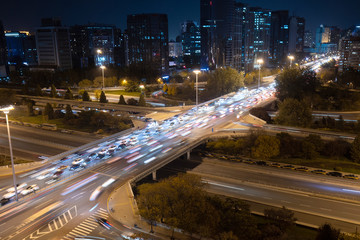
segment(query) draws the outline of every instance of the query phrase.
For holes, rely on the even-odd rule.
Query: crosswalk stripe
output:
[[[77,227],[86,231],[92,232],[93,229],[89,229],[84,227],[85,226],[79,226]]]
[[[83,223],[78,226],[80,226],[85,228],[89,228],[89,229],[93,230],[95,227],[91,225],[88,225],[87,223]]]
[[[91,233],[91,231],[80,228],[79,227],[78,225],[74,230],[82,232],[86,234],[88,234],[90,231]]]
[[[72,232],[73,232],[78,235],[80,236],[84,235],[84,233],[78,230],[73,229]],[[85,234],[87,234],[86,232]]]
[[[93,221],[87,220],[85,221],[84,222],[88,225],[90,225],[96,227],[99,225]]]
[[[63,236],[63,240],[64,238],[70,240],[72,239],[66,236]]]
[[[107,210],[101,208],[97,211],[102,211],[107,213]]]

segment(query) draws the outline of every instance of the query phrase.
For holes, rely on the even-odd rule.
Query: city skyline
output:
[[[69,26],[77,24],[85,24],[91,22],[110,24],[114,24],[122,30],[126,29],[126,17],[131,14],[150,13],[161,13],[168,14],[169,24],[169,40],[175,39],[180,33],[180,27],[181,23],[187,20],[193,20],[199,22],[200,14],[200,5],[199,1],[184,0],[180,4],[176,5],[172,2],[163,0],[156,0],[151,2],[140,0],[123,3],[118,3],[113,1],[93,2],[87,2],[82,0],[74,2],[68,1],[55,1],[49,2],[41,0],[35,5],[27,1],[21,0],[14,2],[6,2],[2,4],[5,9],[16,9],[17,14],[13,14],[13,11],[7,11],[3,12],[1,21],[3,21],[5,30],[26,30],[33,31],[40,26],[41,18],[52,17],[59,17],[62,21],[64,25]],[[321,24],[338,26],[341,28],[347,28],[353,25],[360,24],[360,18],[356,13],[360,3],[355,0],[347,0],[339,7],[334,0],[327,1],[323,0],[314,2],[307,1],[303,2],[274,1],[270,2],[263,0],[256,0],[252,2],[246,1],[239,1],[250,5],[275,10],[289,10],[289,14],[304,17],[306,20],[306,29],[310,30],[314,33],[316,28]]]

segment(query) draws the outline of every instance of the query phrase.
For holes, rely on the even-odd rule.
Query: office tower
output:
[[[0,81],[7,81],[9,80],[8,75],[9,77],[9,72],[7,56],[7,51],[6,42],[3,25],[1,21],[0,22]]]
[[[135,64],[139,63],[150,64],[160,71],[163,74],[167,74],[169,69],[168,27],[168,19],[166,14],[136,14],[132,15],[128,15],[127,20],[128,50],[129,48],[129,64]]]
[[[271,11],[257,7],[250,7],[247,15],[248,21],[246,29],[245,44],[245,72],[253,71],[254,67],[258,68],[257,59],[263,59],[263,66],[267,66],[270,56],[270,41]]]
[[[315,42],[316,52],[319,53],[328,53],[333,52],[338,50],[338,48],[340,37],[340,32],[341,32],[339,28],[334,26],[328,26],[320,25],[320,26],[316,31],[316,37]]]
[[[289,28],[289,14],[287,10],[281,11],[273,11],[271,15],[271,23],[270,46],[270,56],[272,64],[275,66],[280,63],[284,63],[288,54]]]
[[[119,30],[113,25],[91,23],[84,25],[75,25],[70,28],[70,37],[72,57],[73,58],[75,67],[80,67],[82,68],[92,66],[97,66],[113,64],[115,63],[114,56],[114,49],[115,45],[119,48],[120,42],[119,37],[122,35],[118,33]]]
[[[187,21],[181,24],[181,39],[182,51],[183,59],[184,63],[187,68],[192,68],[196,67],[196,68],[200,67],[201,49],[201,37],[199,25],[196,22],[192,21]]]
[[[311,48],[312,48],[314,43],[313,40],[313,33],[311,31],[307,30],[306,32],[305,30],[304,37],[304,47]]]
[[[31,66],[33,65],[37,65],[37,56],[36,43],[35,36],[26,31],[6,31],[5,34],[8,52],[8,61],[13,65],[27,65]]]
[[[360,71],[360,26],[356,26],[354,30],[351,34],[350,36],[347,36],[340,40],[340,45],[339,49],[340,53],[339,66],[339,71],[343,71],[349,69],[354,69]]]
[[[114,51],[114,64],[121,67],[127,66],[129,65],[128,60],[128,37],[126,32],[121,32],[121,30],[117,28],[115,32]]]
[[[71,69],[72,67],[72,63],[70,45],[69,28],[61,26],[61,21],[58,19],[42,19],[42,26],[36,30],[36,41],[38,60],[38,64],[42,66],[47,66],[56,67],[62,70]]]
[[[296,53],[300,53],[304,51],[304,45],[305,25],[305,19],[301,17],[292,16],[290,19],[289,32],[289,53],[292,54]]]

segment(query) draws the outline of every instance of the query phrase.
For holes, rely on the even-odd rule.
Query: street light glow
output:
[[[7,114],[12,110],[15,108],[11,105],[7,106],[2,108],[0,108],[0,111],[5,112],[3,113]]]
[[[201,71],[199,70],[193,70],[194,73],[197,74],[201,73]]]
[[[97,48],[97,53],[100,54],[102,54],[102,50],[98,49]]]
[[[102,66],[99,67],[102,69],[106,69],[106,67],[102,65]]]
[[[259,75],[258,84],[258,88],[260,88],[261,76],[261,66],[264,62],[263,59],[259,58],[261,59],[257,59],[257,63],[259,64]]]
[[[257,63],[261,65],[261,63],[262,65],[264,61],[262,60],[264,59],[257,59]]]

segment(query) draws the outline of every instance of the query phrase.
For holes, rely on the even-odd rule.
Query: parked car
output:
[[[349,175],[344,175],[343,177],[348,179],[352,179],[357,180],[359,179],[358,176],[351,174],[347,174]]]
[[[278,163],[271,163],[270,165],[271,167],[275,167],[279,168],[282,166]]]
[[[9,201],[10,203],[10,198],[2,198],[0,201],[0,206],[2,206],[8,203]]]
[[[268,164],[264,161],[256,161],[256,164],[262,166],[267,166]]]
[[[327,175],[332,176],[338,177],[342,177],[342,173],[338,172],[328,172]]]
[[[306,167],[298,167],[296,168],[295,169],[295,170],[300,171],[308,172],[310,170]]]
[[[255,164],[255,161],[254,161],[250,159],[246,159],[242,162],[249,164]]]
[[[285,169],[290,169],[294,170],[296,168],[292,165],[285,165],[281,167]]]
[[[319,169],[314,169],[316,170],[312,170],[311,172],[317,174],[321,174],[325,175],[326,173],[326,171]]]

